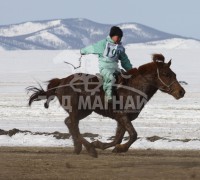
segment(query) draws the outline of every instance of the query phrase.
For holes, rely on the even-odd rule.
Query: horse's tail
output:
[[[47,98],[46,93],[39,83],[38,83],[40,87],[39,88],[32,86],[27,87],[26,89],[28,93],[31,92],[33,92],[29,99],[28,105],[29,105],[30,107],[34,100],[35,101],[39,101],[43,99],[46,99]]]
[[[56,90],[60,83],[60,79],[57,78],[53,79],[49,81],[48,80],[47,90],[46,92],[38,82],[39,86],[39,88],[32,86],[30,86],[26,88],[28,93],[31,92],[32,92],[34,93],[30,96],[29,101],[29,105],[30,107],[33,102],[34,101],[38,101],[42,100],[47,99],[46,103],[44,104],[45,108],[48,108],[49,106],[49,102],[54,99],[54,98],[56,94]]]

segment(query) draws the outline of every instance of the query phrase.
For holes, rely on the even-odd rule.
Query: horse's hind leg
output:
[[[75,119],[71,117],[69,117],[65,119],[65,123],[67,126],[72,136],[74,143],[74,151],[76,154],[80,154],[80,153],[82,149],[82,143],[86,149],[91,156],[93,157],[97,157],[98,156],[97,154],[97,150],[96,152],[95,148],[92,143],[88,142],[86,139],[81,136],[78,125],[79,119]]]
[[[46,108],[49,108],[49,104],[51,100],[52,101],[55,97],[55,95],[51,95],[53,96],[47,96],[47,100],[44,104],[45,109]]]
[[[109,143],[104,143],[100,141],[97,141],[99,140],[93,142],[93,144],[95,147],[103,150],[111,147],[121,143],[125,133],[125,128],[118,123],[117,126],[116,133],[115,137],[113,141]]]
[[[65,120],[65,124],[66,124],[68,128],[70,133],[72,136],[74,144],[74,153],[79,154],[80,154],[80,153],[82,150],[82,144],[79,137],[80,135],[79,129],[78,126],[78,122],[73,122],[70,117],[67,117]]]
[[[97,152],[95,148],[92,143],[88,142],[86,139],[81,136],[80,139],[81,137],[81,141],[88,152],[90,156],[97,158],[98,156]]]

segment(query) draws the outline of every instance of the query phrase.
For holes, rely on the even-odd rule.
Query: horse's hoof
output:
[[[75,154],[79,155],[82,150],[82,144],[78,145],[77,144],[74,148],[74,154]]]
[[[90,150],[89,153],[89,155],[95,158],[98,158],[98,154],[96,150],[94,149],[95,150]]]
[[[48,103],[44,103],[44,106],[47,110],[49,107]]]
[[[103,151],[104,148],[102,142],[101,142],[97,140],[97,141],[92,142],[92,145],[96,148],[102,149]]]
[[[111,151],[114,153],[120,153],[127,152],[128,151],[127,147],[126,149],[124,145],[117,144],[113,150]]]
[[[120,153],[122,151],[119,151],[119,149],[115,147],[112,151],[114,153]]]
[[[91,156],[95,158],[99,157],[98,156],[98,154],[95,148],[93,146],[88,149],[87,150],[90,156]]]

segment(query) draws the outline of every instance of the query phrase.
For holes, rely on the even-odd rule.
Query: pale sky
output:
[[[179,35],[196,38],[200,39],[200,0],[97,0],[50,0],[0,0],[0,25],[10,24],[14,24],[27,21],[46,20],[52,19],[79,18],[86,18],[100,23],[107,24],[115,24],[125,22],[134,22],[149,26],[156,29],[166,32]]]

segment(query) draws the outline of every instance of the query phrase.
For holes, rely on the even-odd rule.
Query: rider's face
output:
[[[121,37],[117,36],[113,36],[112,39],[113,40],[115,44],[119,44],[121,41]]]

